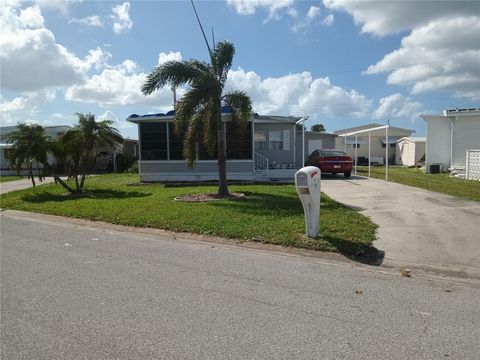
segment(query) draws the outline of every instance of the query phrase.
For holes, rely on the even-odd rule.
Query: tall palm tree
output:
[[[45,175],[47,167],[47,154],[53,143],[53,139],[48,136],[42,126],[37,124],[25,124],[19,123],[17,126],[17,130],[9,134],[8,141],[12,143],[12,152],[10,160],[11,166],[20,174],[22,167],[26,167],[28,174],[28,178],[31,179],[33,187],[36,185],[33,172],[34,165],[36,165],[39,180],[42,181]],[[40,171],[40,165],[42,165],[42,169]]]
[[[188,85],[189,87],[182,99],[176,104],[174,121],[177,134],[184,137],[184,156],[191,167],[196,159],[197,150],[196,143],[201,140],[209,155],[213,156],[216,148],[218,155],[219,182],[218,195],[223,197],[229,195],[226,173],[226,152],[224,134],[224,123],[221,116],[222,105],[228,106],[231,110],[231,121],[247,122],[252,108],[250,98],[242,91],[234,91],[224,94],[223,92],[228,73],[231,67],[235,50],[234,45],[227,41],[221,41],[209,50],[210,56],[210,63],[198,60],[170,61],[161,64],[150,73],[142,87],[142,91],[146,96],[167,85],[173,86]]]
[[[66,132],[61,142],[61,146],[66,168],[65,169],[68,175],[75,180],[76,188],[75,192],[79,193],[83,191],[86,175],[91,173],[94,167],[96,156],[96,149],[106,145],[112,148],[123,142],[123,138],[116,128],[112,127],[113,121],[111,120],[96,121],[94,115],[90,113],[86,114],[76,113],[79,122],[71,129]]]

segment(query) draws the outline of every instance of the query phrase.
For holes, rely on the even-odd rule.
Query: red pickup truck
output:
[[[319,168],[322,173],[333,173],[331,174],[343,173],[346,178],[350,178],[353,166],[353,162],[352,158],[342,151],[338,150],[320,149],[312,152],[308,157],[305,162],[305,166],[315,166]]]

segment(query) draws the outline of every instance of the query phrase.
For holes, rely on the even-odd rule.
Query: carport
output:
[[[354,137],[354,139],[351,143],[355,144],[354,148],[355,150],[354,173],[357,176],[357,163],[358,159],[357,154],[357,144],[359,144],[358,138],[358,134],[368,133],[368,177],[372,176],[371,175],[371,133],[374,131],[385,130],[385,144],[388,144],[385,148],[385,164],[386,168],[385,175],[385,180],[388,180],[388,164],[389,140],[388,131],[391,125],[384,125],[382,126],[374,127],[343,134],[337,136],[344,137],[344,142],[345,150],[346,152],[346,147],[349,140],[347,139],[350,137]]]

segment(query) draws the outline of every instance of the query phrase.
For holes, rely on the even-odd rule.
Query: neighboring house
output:
[[[373,130],[369,132],[368,129],[374,129],[383,126],[379,124],[372,123],[364,125],[335,131],[333,132],[338,136],[336,139],[336,148],[344,151],[355,160],[356,155],[358,164],[368,164],[369,148],[369,137],[370,139],[370,153],[371,161],[384,164],[385,162],[386,147],[388,146],[388,159],[390,164],[395,163],[396,155],[396,144],[399,139],[410,136],[416,131],[409,129],[388,126],[388,132],[384,129]],[[361,131],[363,131],[355,135],[341,136]]]
[[[395,163],[399,165],[407,166],[411,167],[416,166],[425,161],[425,149],[426,137],[404,137],[397,141],[396,146],[396,156]]]
[[[303,166],[302,152],[303,126],[295,124],[302,118],[287,116],[263,116],[256,114],[252,114],[243,131],[239,131],[229,119],[228,109],[224,107],[222,111],[222,118],[225,124],[225,135],[227,159],[227,179],[232,180],[246,180],[250,181],[275,180],[293,180],[295,170]],[[193,168],[189,168],[183,157],[183,140],[174,132],[174,110],[164,114],[140,115],[132,114],[127,120],[138,125],[139,139],[140,143],[139,162],[140,179],[145,182],[166,181],[195,181],[218,180],[217,155],[209,156],[199,142],[198,147],[198,156]]]
[[[461,173],[465,172],[467,163],[467,150],[480,150],[480,108],[475,109],[464,109],[446,110],[440,115],[423,115],[422,117],[426,122],[427,133],[426,140],[426,172],[448,171]]]
[[[9,134],[17,130],[17,126],[9,126],[5,127],[0,127],[0,170],[3,175],[12,175],[16,173],[11,167],[10,163],[10,159],[12,148],[12,144],[8,143],[8,138]],[[59,139],[72,127],[65,125],[61,125],[57,126],[49,126],[45,127],[46,134],[54,138]],[[49,155],[48,160],[52,165],[55,161],[54,156]],[[39,167],[42,168],[41,164]]]
[[[332,133],[322,132],[306,131],[305,136],[305,144],[306,152],[305,150],[306,158],[310,154],[315,150],[322,149],[335,149],[337,135]]]
[[[119,154],[122,154],[134,160],[138,159],[138,140],[130,139],[124,139],[124,143],[118,145],[113,148],[107,146],[97,149],[96,166],[96,171],[110,171],[117,170],[116,160]],[[15,172],[11,167],[10,160],[12,144],[7,142],[9,134],[17,129],[17,126],[0,127],[0,169],[3,175],[15,174]],[[57,126],[48,126],[44,127],[47,134],[48,135],[55,139],[61,139],[66,132],[73,127],[66,125],[61,125]],[[55,164],[55,157],[49,153],[48,160],[51,165]]]

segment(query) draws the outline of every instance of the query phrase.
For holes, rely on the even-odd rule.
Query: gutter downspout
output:
[[[453,170],[453,147],[454,129],[454,123],[455,117],[451,117],[450,120],[450,171]]]
[[[302,167],[304,167],[305,157],[305,127],[304,122],[309,119],[309,116],[304,116],[306,117],[303,117],[294,124],[297,125],[301,123],[302,123],[303,130],[302,133]]]

